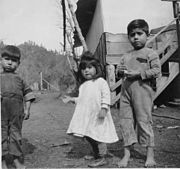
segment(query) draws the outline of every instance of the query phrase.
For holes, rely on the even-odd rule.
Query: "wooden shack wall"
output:
[[[103,33],[102,33],[101,37],[95,52],[95,56],[100,59],[101,63],[104,65],[108,64],[117,65],[122,55],[128,51],[132,50],[133,49],[128,39],[127,34],[122,34],[124,33],[118,34],[114,34],[106,32],[105,32]],[[164,32],[160,35],[151,43],[152,44],[147,45],[155,50],[157,50],[161,48],[166,44],[169,39],[173,39],[173,44],[171,45],[176,45],[177,43],[177,39],[176,30],[173,30]],[[152,38],[153,35],[149,37]]]
[[[115,89],[116,90],[113,89],[116,84],[117,82],[118,84],[118,80],[115,76],[115,72],[116,66],[120,61],[121,56],[128,51],[132,50],[133,49],[128,39],[127,34],[115,34],[104,32],[101,36],[101,37],[95,52],[95,57],[99,58],[99,59],[104,66],[104,69],[106,73],[106,77],[111,89],[111,93],[112,101],[113,104],[118,96],[119,92],[119,88]],[[162,49],[169,44],[168,49],[169,50],[174,49],[172,48],[177,48],[177,37],[176,30],[172,30],[164,32],[160,35],[151,43],[148,46],[158,51]],[[176,78],[177,80],[172,84],[177,85],[171,91],[174,98],[180,98],[180,92],[177,92],[177,86],[179,86],[180,82],[179,80],[180,78]],[[180,56],[177,49],[177,51],[167,60],[169,61],[164,64],[163,63],[164,66],[168,65],[170,60],[175,60],[174,57],[176,58],[180,58]],[[164,70],[163,66],[162,65],[162,70],[163,72]],[[150,38],[152,38],[154,34],[152,34]]]
[[[123,54],[132,49],[131,43],[130,45],[127,35],[128,34],[118,34],[106,33],[106,51],[107,49],[106,62],[109,64],[116,65],[118,64],[120,59]]]

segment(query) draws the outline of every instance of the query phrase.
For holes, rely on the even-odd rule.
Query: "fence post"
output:
[[[40,72],[40,90],[43,90],[43,83],[42,72]]]

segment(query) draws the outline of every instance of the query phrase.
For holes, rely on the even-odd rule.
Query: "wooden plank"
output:
[[[120,54],[126,53],[128,51],[132,50],[133,48],[130,43],[118,42],[115,43],[111,42],[106,42],[107,55]]]
[[[179,63],[175,62],[169,62],[169,67],[170,73],[168,77],[167,76],[163,76],[159,79],[157,81],[157,93],[156,91],[155,95],[154,99],[156,99],[161,93],[172,81],[180,72]]]
[[[113,85],[114,87],[115,82],[116,84],[115,75],[115,66],[113,65],[108,65],[106,66],[107,72],[107,82],[108,82],[110,89]],[[111,98],[114,98],[116,95],[116,91],[112,91],[114,92],[111,92]]]
[[[166,32],[174,30],[176,30],[176,24],[174,24],[170,25],[164,32],[163,30],[163,33]],[[159,32],[160,30],[164,28],[164,26],[162,27],[156,28],[151,30],[150,32],[151,34],[155,34]]]
[[[111,105],[114,105],[120,98],[121,93],[119,93],[119,94],[112,98],[111,99]]]
[[[112,55],[114,56],[110,55],[112,56],[108,55],[106,58],[106,63],[109,64],[116,65],[120,63],[120,59],[123,54],[121,55]]]
[[[106,41],[109,42],[116,42],[114,43],[118,42],[122,42],[129,43],[128,37],[127,34],[114,34],[106,32]]]
[[[168,47],[171,47],[172,49],[172,46],[169,46],[173,43],[169,41],[170,42],[168,42],[160,47],[159,47],[157,51],[156,49],[157,54],[159,55],[165,51]]]
[[[162,39],[161,37],[161,42],[158,42],[157,45],[158,49],[161,50],[163,47],[165,50],[166,47],[171,45],[172,47],[173,44],[177,44],[177,36],[174,35],[176,34],[171,35],[167,35],[167,33],[165,38],[165,35]],[[160,47],[161,49],[159,49]]]
[[[166,43],[167,44],[162,45],[162,47],[157,50],[157,53],[160,54],[164,52],[169,45],[170,47],[170,48],[165,55],[165,57],[164,55],[161,61],[162,65],[177,49],[177,43],[175,43],[172,45],[172,41],[171,40],[173,39],[169,39]],[[120,57],[121,58],[123,54],[107,54],[106,59],[106,63],[109,64],[117,65],[120,61]],[[170,46],[171,44],[172,46]]]
[[[156,50],[159,56],[161,54],[165,55],[161,58],[161,65],[167,61],[177,49],[178,48],[177,43],[178,42],[173,42],[174,36],[172,36],[168,39],[166,40],[168,41],[164,41],[167,43],[162,43],[162,45],[159,41],[157,44],[158,48],[158,50]]]
[[[156,41],[161,42],[165,42],[170,39],[172,39],[173,42],[177,42],[177,34],[176,30],[172,30],[174,31],[168,31],[161,34],[156,38]]]
[[[173,54],[174,53],[176,52],[177,48],[178,47],[174,48],[173,48],[166,53],[162,58],[160,61],[161,61],[161,65],[163,65]]]
[[[115,84],[110,87],[110,91],[112,92],[116,90],[116,88],[118,88],[122,83],[122,79],[121,79],[119,80],[115,83]]]

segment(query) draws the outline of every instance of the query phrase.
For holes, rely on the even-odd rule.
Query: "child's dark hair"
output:
[[[88,52],[83,53],[81,57],[81,61],[78,68],[78,80],[80,84],[81,84],[87,80],[83,77],[83,76],[81,72],[81,70],[82,70],[89,66],[90,65],[94,66],[96,70],[96,75],[92,78],[95,79],[96,79],[100,77],[104,77],[103,69],[101,64],[99,60],[95,58],[91,52],[87,51]]]
[[[19,48],[15,46],[11,45],[7,45],[7,47],[6,45],[2,51],[1,55],[2,57],[7,56],[16,58],[20,60],[21,56],[21,53]]]
[[[147,35],[149,35],[149,28],[148,24],[145,20],[141,19],[137,19],[132,21],[128,24],[127,28],[128,36],[132,31],[134,29],[139,28],[143,30],[146,34]]]

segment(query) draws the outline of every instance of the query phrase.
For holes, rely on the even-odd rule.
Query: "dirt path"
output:
[[[66,131],[74,110],[74,105],[70,104],[65,104],[59,99],[57,99],[58,94],[41,94],[38,102],[32,105],[31,116],[29,120],[24,122],[23,131],[23,142],[25,157],[25,163],[28,168],[86,168],[89,162],[83,159],[84,155],[91,154],[90,148],[87,142],[82,140],[74,139],[66,135]],[[158,163],[158,167],[163,167],[180,168],[180,121],[166,118],[162,118],[154,116],[153,115],[156,146],[155,151],[156,160]],[[122,157],[123,153],[122,145],[122,141],[120,138],[120,141],[114,144],[108,145],[109,152],[114,156],[108,158],[109,164],[102,167],[109,168],[116,168],[117,161]],[[134,167],[136,168],[144,166],[145,155],[145,151],[137,145],[135,146],[135,150],[132,154],[132,159],[127,167]],[[168,107],[164,108],[158,108],[154,113],[161,115],[172,115],[180,118],[180,108],[173,108]],[[117,131],[120,137],[121,138],[121,135],[119,130],[118,121],[117,115],[118,111],[112,108],[112,113],[115,123]]]

